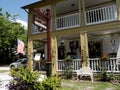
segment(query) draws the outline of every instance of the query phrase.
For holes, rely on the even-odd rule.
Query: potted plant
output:
[[[105,54],[107,55],[102,55],[100,60],[104,60],[105,61],[110,59],[109,54]]]
[[[64,60],[67,62],[71,62],[72,60],[71,56],[69,54]]]

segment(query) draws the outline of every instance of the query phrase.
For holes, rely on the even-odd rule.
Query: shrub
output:
[[[71,79],[72,78],[73,70],[72,66],[66,66],[65,71],[64,70],[65,79]]]
[[[107,73],[106,69],[103,68],[102,71],[102,75],[101,80],[105,82],[106,81],[110,81],[110,78],[108,72]]]
[[[28,68],[20,68],[16,71],[17,70],[11,70],[11,76],[13,76],[13,79],[7,86],[9,90],[15,89],[16,90],[30,90],[28,89],[32,90],[30,89],[34,90],[37,88],[35,87],[37,83],[40,83],[36,81],[38,80],[40,76],[38,72],[36,71],[32,71]]]
[[[37,71],[32,71],[28,68],[20,68],[16,71],[17,70],[11,70],[11,76],[13,76],[13,79],[7,86],[9,90],[52,90],[58,86],[59,84],[60,86],[60,79],[56,77],[53,77],[47,78],[41,81],[39,81],[40,75],[41,74]]]
[[[42,86],[44,87],[44,90],[53,90],[57,88],[58,86],[59,88],[61,84],[61,80],[57,77],[50,77],[46,79],[42,82]]]

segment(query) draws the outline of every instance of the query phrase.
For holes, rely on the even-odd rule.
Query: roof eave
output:
[[[25,9],[29,9],[35,7],[33,8],[38,7],[40,7],[50,4],[50,0],[42,0],[44,1],[40,1],[27,5],[26,5],[20,8]]]

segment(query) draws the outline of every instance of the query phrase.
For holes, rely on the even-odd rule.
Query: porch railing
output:
[[[71,63],[72,63],[72,65],[73,71],[78,70],[82,67],[81,63],[81,59],[73,59]],[[58,71],[64,71],[66,67],[66,62],[63,60],[58,60]]]
[[[58,17],[56,20],[57,24],[56,29],[58,30],[70,28],[76,27],[80,26],[79,17],[79,13],[74,13],[76,14],[72,14],[64,16]]]
[[[111,5],[109,6],[108,6],[100,8],[87,11],[86,12],[86,25],[94,24],[99,23],[106,22],[110,21],[117,20],[117,10],[116,5]]]
[[[88,62],[90,67],[93,71],[94,72],[100,72],[104,69],[108,72],[120,72],[120,68],[116,63],[116,58],[110,58],[109,60],[105,60],[103,61],[98,59],[100,58],[89,58]],[[71,66],[72,64],[73,71],[78,70],[82,67],[81,63],[81,59],[73,59],[71,63],[72,63]],[[66,62],[63,60],[58,60],[58,71],[64,71],[66,66]]]
[[[95,59],[90,58],[89,61],[89,65],[91,69],[95,72],[101,72],[102,70],[106,70],[108,72],[120,72],[119,65],[118,67],[116,60],[118,59],[114,58],[110,58],[109,60],[102,60],[104,61],[100,60],[98,59],[100,58],[93,58]]]

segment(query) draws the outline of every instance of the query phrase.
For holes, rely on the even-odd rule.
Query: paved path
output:
[[[0,70],[10,70],[9,66],[0,66]]]
[[[9,74],[11,73],[8,71],[9,72],[0,73],[0,90],[9,90],[4,86],[7,86],[5,85],[9,83],[9,82],[12,78]],[[9,70],[9,68],[8,66],[2,66],[1,68],[0,66],[0,70]]]

